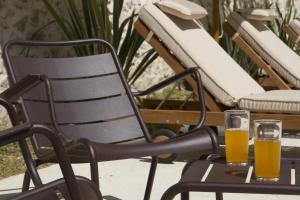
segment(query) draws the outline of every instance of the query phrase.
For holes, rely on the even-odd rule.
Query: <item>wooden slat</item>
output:
[[[165,102],[161,108],[169,110],[177,109],[180,108],[183,103],[184,103],[182,110],[196,110],[196,111],[200,109],[199,106],[199,102],[195,101],[191,101],[185,102],[181,100],[171,100],[173,99],[165,101]],[[142,102],[143,108],[151,109],[155,109],[163,100],[164,99],[151,99],[145,98],[147,99],[143,99],[143,104]]]
[[[299,35],[289,26],[291,25],[284,25],[283,27],[283,31],[288,34],[291,39],[295,42],[297,42],[295,45],[299,46],[300,45],[300,41],[297,41],[299,37]]]
[[[223,24],[224,30],[230,37],[234,37],[232,39],[249,58],[259,67],[265,70],[265,71],[269,76],[277,87],[280,89],[291,89],[288,85],[272,68],[262,57],[258,55],[252,47],[241,37],[240,37],[228,22],[227,22]]]
[[[92,122],[110,119],[134,114],[133,110],[127,96],[120,96],[112,98],[92,101],[79,102],[65,103],[55,103],[56,113],[58,123],[81,123]],[[28,115],[32,122],[45,123],[50,123],[48,104],[44,102],[39,102],[25,101],[24,103],[27,110]]]
[[[166,62],[176,73],[180,73],[186,69],[176,57],[170,53],[170,50],[154,35],[148,42],[159,54]],[[220,111],[222,110],[222,106],[215,102],[215,100],[209,93],[205,92],[205,99],[206,105],[210,111]],[[149,31],[147,27],[139,20],[137,20],[134,25],[135,28],[143,38],[146,38],[149,33]],[[198,95],[197,93],[197,89],[196,82],[190,77],[189,76],[186,80],[192,87],[195,94]]]
[[[111,54],[101,54],[99,55],[88,56],[82,57],[60,58],[42,58],[20,57],[11,57],[12,65],[16,76],[20,78],[24,77],[29,74],[44,74],[51,78],[71,78],[86,77],[107,74],[118,72],[117,71]]]
[[[55,80],[51,81],[52,89],[55,102],[56,101],[74,101],[92,99],[103,97],[111,96],[120,94],[125,92],[124,87],[122,83],[118,74],[114,74],[116,75],[111,75],[107,76],[90,78],[81,79],[63,80]],[[38,100],[47,100],[46,96],[45,87],[42,83],[28,92],[23,96],[25,99]]]
[[[193,125],[197,124],[199,117],[199,111],[189,111],[167,110],[160,110],[140,109],[141,113],[146,123],[161,124],[186,124]],[[255,113],[251,113],[251,120],[266,119],[273,119],[282,120],[284,129],[299,130],[300,128],[300,115],[292,114],[277,114]],[[224,112],[207,112],[205,124],[208,126],[224,126]],[[251,127],[254,123],[250,123]]]
[[[212,34],[214,39],[218,42],[219,42],[220,30],[220,0],[213,0],[212,13],[212,20],[213,22],[212,27],[213,25],[212,30]]]

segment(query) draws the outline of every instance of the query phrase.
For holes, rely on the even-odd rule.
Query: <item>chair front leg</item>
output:
[[[99,188],[100,186],[99,179],[99,175],[98,162],[96,157],[96,153],[93,147],[90,143],[89,140],[85,139],[81,139],[77,142],[80,143],[81,143],[87,148],[89,156],[90,166],[91,179]]]
[[[189,192],[184,192],[182,193],[181,194],[181,200],[189,200]]]
[[[157,157],[152,157],[151,165],[150,168],[148,177],[147,184],[144,197],[144,200],[150,200],[150,198],[152,190],[154,180],[157,167],[158,160]]]

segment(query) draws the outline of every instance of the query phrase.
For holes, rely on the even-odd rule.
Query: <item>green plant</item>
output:
[[[284,25],[289,24],[296,16],[297,12],[296,12],[294,0],[288,0],[285,2],[284,9],[285,12],[282,12],[279,6],[278,2],[275,3],[276,9],[278,16],[275,20],[275,24],[270,26],[275,33],[277,33],[278,37],[283,41],[289,46],[292,48],[294,47],[294,43],[293,42],[287,35],[283,30]]]
[[[113,0],[113,12],[112,17],[108,7],[108,0],[83,0],[79,1],[71,0],[64,0],[65,10],[67,12],[60,12],[60,9],[53,4],[50,0],[42,0],[45,6],[53,18],[53,20],[38,30],[34,35],[36,35],[45,30],[49,25],[56,24],[63,33],[67,40],[71,40],[91,38],[100,38],[110,42],[117,51],[121,64],[123,67],[124,73],[130,83],[133,84],[145,70],[158,56],[153,49],[144,53],[142,58],[138,65],[135,57],[144,40],[134,29],[133,25],[136,14],[134,9],[131,14],[122,21],[120,21],[124,0]],[[78,46],[73,48],[77,56],[88,55],[93,55],[93,54],[105,52],[104,48],[92,46]],[[134,64],[138,66],[133,68]]]

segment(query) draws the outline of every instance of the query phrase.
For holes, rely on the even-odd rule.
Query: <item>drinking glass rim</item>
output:
[[[258,120],[254,120],[254,124],[259,123],[263,123],[261,122],[268,123],[281,123],[282,125],[282,120],[272,119],[260,119]]]
[[[232,109],[234,110],[225,110],[224,113],[245,113],[250,114],[250,111],[248,110],[236,110]]]

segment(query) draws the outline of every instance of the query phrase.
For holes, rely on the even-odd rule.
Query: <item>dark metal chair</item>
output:
[[[199,70],[191,68],[164,81],[144,91],[134,94],[138,96],[146,95],[164,87],[177,80],[192,76],[198,85],[199,107],[202,112],[197,126],[190,133],[183,136],[179,136],[165,142],[153,143],[151,136],[139,112],[132,93],[123,74],[116,52],[108,42],[98,39],[91,39],[87,40],[58,42],[10,41],[4,46],[3,55],[11,87],[15,92],[7,92],[2,95],[11,101],[17,101],[23,116],[23,121],[46,124],[54,129],[63,142],[73,163],[89,162],[91,167],[91,176],[93,181],[99,185],[98,162],[112,160],[146,156],[153,156],[144,199],[149,200],[157,164],[156,156],[162,153],[178,153],[201,150],[205,153],[216,151],[217,145],[215,134],[211,129],[203,127],[205,116],[205,107]],[[42,58],[11,55],[10,50],[14,46],[29,47],[76,47],[85,45],[90,49],[106,49],[105,53],[90,56],[59,58]],[[43,163],[56,161],[52,151],[44,137],[34,136],[32,142],[38,159],[35,161],[36,165]],[[39,185],[41,181],[37,173],[29,172],[24,180],[24,191],[28,186],[31,178],[34,184]],[[90,45],[97,45],[102,47],[96,48]]]
[[[47,127],[43,125],[33,125],[28,122],[23,124],[15,126],[14,127],[0,132],[0,146],[3,146],[13,142],[20,142],[25,141],[26,138],[30,137],[34,134],[38,134],[48,138],[53,146],[64,177],[64,178],[57,180],[41,186],[36,189],[20,194],[0,195],[0,199],[21,200],[58,200],[63,198],[67,200],[82,200],[86,199],[93,200],[102,200],[101,194],[99,190],[95,184],[89,180],[83,177],[75,176],[71,167],[70,161],[66,154],[62,143],[59,137],[52,130]],[[4,102],[1,98],[1,106],[3,102]]]

